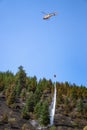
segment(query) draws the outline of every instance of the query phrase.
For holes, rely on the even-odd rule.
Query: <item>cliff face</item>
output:
[[[87,88],[80,86],[82,87],[79,87],[75,85],[71,85],[67,83],[63,84],[65,83],[58,83],[56,84],[57,88],[57,96],[56,107],[56,111],[55,115],[54,124],[58,130],[60,129],[60,130],[64,129],[63,130],[67,129],[66,130],[70,129],[69,130],[77,129],[75,130],[83,130],[83,129],[87,124]]]
[[[35,130],[39,129],[46,130],[74,130],[72,129],[79,130],[83,130],[83,129],[87,124],[87,88],[83,86],[77,86],[74,84],[72,85],[67,82],[63,83],[56,82],[56,99],[55,97],[56,103],[56,108],[53,126],[49,126],[50,122],[49,117],[50,119],[49,107],[52,101],[52,100],[54,93],[54,83],[50,80],[46,80],[45,78],[41,79],[37,82],[37,78],[35,76],[33,77],[28,77],[22,67],[20,67],[19,70],[16,75],[13,74],[9,72],[4,73],[0,73],[0,130],[4,130],[6,128],[13,130],[13,129],[26,130]],[[37,124],[36,122],[34,127],[32,124],[32,120],[36,121],[36,119],[39,123]],[[40,124],[47,127],[39,127],[39,124]]]
[[[83,129],[87,122],[86,120],[77,118],[74,119],[66,115],[58,114],[56,114],[55,117],[54,124],[56,127],[56,128],[60,129],[61,127],[61,130],[69,130],[67,129],[72,130],[74,129],[79,130],[83,130]]]
[[[83,129],[87,124],[87,115],[81,112],[78,112],[76,107],[72,108],[74,109],[69,110],[69,108],[67,111],[67,107],[66,109],[63,103],[62,105],[59,105],[56,109],[55,117],[54,120],[54,124],[56,127],[56,129],[61,130],[69,130],[67,129],[72,130],[74,129],[75,130],[83,130]]]
[[[76,108],[75,108],[72,110],[68,112],[69,111],[65,111],[65,109],[64,104],[57,106],[56,105],[56,109],[54,121],[54,128],[52,129],[53,128],[49,126],[45,127],[39,127],[39,124],[35,122],[33,126],[31,122],[32,120],[33,119],[26,120],[21,118],[21,108],[22,107],[18,107],[14,109],[12,108],[7,106],[6,104],[6,100],[4,96],[3,96],[1,97],[0,98],[0,130],[4,130],[6,128],[13,130],[16,129],[20,130],[24,128],[28,130],[40,130],[38,129],[45,130],[83,130],[83,129],[87,124],[87,117],[83,115],[82,114],[77,112]],[[50,93],[48,94],[47,92],[47,97]],[[20,102],[19,101],[19,106],[20,106]]]

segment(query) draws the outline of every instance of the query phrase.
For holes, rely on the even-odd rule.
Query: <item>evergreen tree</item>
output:
[[[4,73],[0,72],[0,91],[4,90],[4,85],[3,74]]]
[[[7,103],[9,106],[15,103],[16,98],[16,94],[15,90],[12,90],[9,94],[9,96],[7,98]]]
[[[24,71],[22,66],[21,66],[17,69],[19,69],[18,73],[16,75],[16,92],[17,96],[20,96],[20,94],[23,88],[26,88],[26,75],[25,71]]]
[[[77,92],[75,87],[72,87],[71,96],[72,100],[76,100],[77,98]]]
[[[35,75],[34,77],[30,78],[29,77],[28,86],[28,91],[32,91],[34,93],[36,89],[37,85],[37,79]]]
[[[25,100],[26,98],[26,89],[24,89],[26,88],[22,89],[21,94],[20,96],[22,100]]]
[[[84,112],[87,116],[87,102],[84,107]]]
[[[34,94],[31,92],[29,95],[29,96],[26,102],[26,107],[27,111],[32,112],[34,111],[35,102],[34,104],[35,100],[34,102]]]
[[[78,112],[82,112],[83,110],[83,103],[81,98],[77,106],[77,110]]]
[[[41,114],[42,106],[42,102],[40,100],[36,105],[34,109],[34,113],[37,119],[39,119]]]
[[[22,114],[21,112],[22,118],[27,119],[29,119],[30,118],[29,113],[27,110],[26,106],[24,106],[22,110]]]
[[[45,101],[42,106],[41,114],[39,119],[40,123],[41,124],[46,126],[47,125],[50,123],[50,119],[49,110],[49,106],[47,101]]]

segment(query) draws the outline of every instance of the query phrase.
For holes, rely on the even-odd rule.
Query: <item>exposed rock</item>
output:
[[[38,121],[34,120],[31,120],[29,121],[32,126],[36,128],[37,127],[39,126]]]
[[[70,117],[59,114],[56,114],[55,117],[54,123],[56,126],[61,124],[65,124],[66,127],[66,125],[69,126],[67,125],[72,126],[71,122],[71,118]]]
[[[66,130],[69,129],[69,130],[72,130],[74,129],[77,128],[77,130],[82,130],[83,127],[84,127],[83,125],[79,125],[78,123],[75,122],[75,120],[72,119],[71,117],[60,114],[57,114],[55,115],[54,125],[58,128],[60,128],[59,130],[61,129],[61,130]],[[61,127],[61,128],[60,127]]]

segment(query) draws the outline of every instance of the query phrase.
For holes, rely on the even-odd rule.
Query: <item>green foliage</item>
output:
[[[53,126],[49,129],[52,130],[56,130],[56,128],[57,127]]]
[[[87,113],[87,102],[84,107],[84,112]]]
[[[30,118],[30,114],[34,115],[39,121],[41,124],[45,125],[49,124],[49,106],[52,100],[54,89],[52,81],[50,80],[44,79],[46,78],[40,79],[37,83],[37,79],[36,76],[32,77],[28,77],[25,72],[25,71],[22,66],[19,66],[18,71],[15,75],[11,72],[10,71],[4,72],[0,72],[0,94],[4,94],[5,97],[6,95],[6,101],[9,106],[16,106],[16,101],[22,101],[26,102],[25,106],[22,111],[22,117],[25,118]],[[73,111],[74,110],[76,114],[80,115],[83,114],[84,118],[87,118],[87,96],[87,88],[81,85],[82,86],[76,86],[78,85],[67,83],[69,82],[62,83],[56,82],[57,94],[57,102],[56,107],[58,111],[62,113],[65,112],[66,112],[74,116]],[[82,102],[85,101],[84,103]],[[76,108],[77,106],[77,110]],[[82,100],[79,100],[80,99]]]
[[[26,89],[24,89],[26,88],[22,89],[20,96],[22,100],[25,100],[26,98]]]
[[[9,105],[9,106],[15,103],[16,97],[16,93],[14,87],[15,86],[11,86],[11,87],[7,89],[7,94],[6,92],[7,96],[6,94],[7,98],[6,99],[7,105]]]
[[[40,121],[38,122],[42,125],[48,125],[50,122],[49,107],[49,105],[47,101],[42,102],[44,103],[40,102],[39,101],[35,107],[34,112],[36,116],[36,118]]]
[[[20,83],[18,82],[16,86],[16,90],[15,88],[16,92],[17,97],[20,96],[21,91],[22,89]]]
[[[21,118],[28,119],[30,118],[29,111],[28,113],[27,109],[25,105],[22,110],[21,116],[23,117]]]
[[[65,105],[68,106],[69,104],[69,100],[67,96],[65,99]]]
[[[40,116],[39,120],[40,124],[45,125],[45,126],[49,124],[50,122],[49,107],[48,102],[46,100],[42,105],[41,113]]]
[[[42,107],[42,102],[38,102],[35,107],[34,109],[34,113],[37,119],[40,118]]]
[[[77,99],[77,95],[76,88],[73,87],[71,92],[71,96],[72,100],[76,100]]]
[[[20,65],[19,70],[16,75],[16,92],[17,96],[20,96],[20,94],[23,88],[26,88],[26,75],[25,70],[24,72],[22,65],[21,67]]]
[[[4,79],[5,85],[5,89],[7,89],[10,85],[14,84],[15,77],[14,76],[12,72],[8,71],[3,75],[5,76]]]
[[[34,111],[34,105],[35,107],[34,103],[35,104],[34,98],[34,94],[31,92],[29,95],[29,96],[26,102],[26,107],[27,111],[32,112]]]
[[[37,88],[34,94],[35,100],[35,104],[37,104],[39,102],[42,95],[42,93],[40,89],[38,88]]]
[[[83,103],[81,98],[77,105],[77,110],[78,112],[82,112],[83,110]]]
[[[37,79],[35,75],[34,77],[32,77],[28,79],[27,80],[27,88],[29,92],[32,91],[34,93],[36,89],[37,85]]]
[[[4,80],[3,82],[4,78],[3,80],[3,74],[4,73],[0,72],[0,90],[1,92],[4,88]]]
[[[12,73],[9,71],[5,72],[0,72],[0,91],[2,91],[9,87],[9,85],[13,84],[14,81],[14,77],[13,73]]]

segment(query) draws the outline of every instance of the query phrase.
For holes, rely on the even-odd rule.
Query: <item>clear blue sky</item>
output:
[[[23,66],[27,74],[27,75],[32,76],[37,75],[35,76],[39,79],[44,77],[48,79],[52,79],[53,81],[53,75],[55,74],[57,75],[56,80],[60,82],[64,82],[67,81],[71,83],[75,83],[78,85],[82,85],[80,84],[87,86],[87,0],[0,0],[0,71],[5,71],[9,70],[13,72],[14,74],[18,71],[18,67],[21,65]],[[44,14],[40,13],[43,11],[48,13],[55,12],[59,12],[57,16],[53,17],[49,20],[45,21],[43,19]]]

